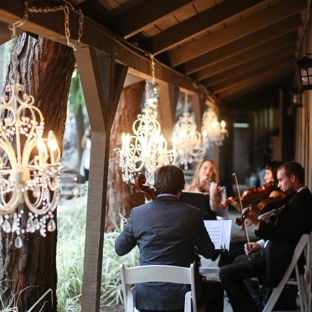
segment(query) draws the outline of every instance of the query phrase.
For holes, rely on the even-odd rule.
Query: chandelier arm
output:
[[[2,148],[5,152],[11,165],[13,171],[17,170],[17,161],[15,156],[15,152],[10,142],[7,140],[4,141],[0,139],[0,148]],[[2,163],[0,166],[1,169],[1,165],[3,166],[4,165]],[[0,170],[0,172],[2,171],[4,170]],[[2,131],[1,132],[2,134]]]
[[[48,202],[49,204],[45,206],[41,206],[44,208],[40,209],[36,208],[36,206],[32,204],[27,193],[25,193],[24,197],[26,205],[28,206],[29,210],[35,214],[39,215],[43,215],[50,211],[50,210],[54,210],[54,209],[56,205],[56,195],[57,197],[56,192],[53,197],[54,197],[54,201],[50,202]],[[43,199],[43,194],[39,195],[42,196],[42,201]],[[42,202],[40,199],[40,203]],[[36,205],[39,206],[39,205],[40,204]]]
[[[7,214],[11,213],[15,211],[17,207],[20,203],[22,201],[23,193],[20,189],[20,185],[16,182],[14,182],[13,185],[14,187],[12,191],[10,192],[11,196],[8,202],[7,203],[5,199],[2,195],[1,198],[1,202],[0,213],[3,214]],[[10,189],[12,189],[12,183],[9,182],[11,186]],[[7,196],[8,194],[8,192],[4,192],[6,193]]]

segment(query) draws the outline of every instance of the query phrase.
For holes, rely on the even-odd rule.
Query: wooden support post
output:
[[[203,98],[198,94],[195,94],[191,96],[190,101],[192,101],[194,114],[195,116],[195,122],[197,127],[197,131],[201,132],[202,122],[202,117],[204,112],[207,108],[207,106],[205,104],[205,99]]]
[[[159,81],[158,83],[159,87],[159,92],[160,96],[159,101],[159,105],[161,118],[161,127],[163,136],[166,138],[169,148],[172,148],[172,136],[173,128],[175,121],[175,116],[176,110],[179,94],[179,87],[163,82]]]
[[[92,133],[91,153],[87,211],[83,282],[82,291],[82,312],[98,312],[100,308],[100,298],[103,250],[107,195],[107,187],[108,165],[110,138],[110,130],[112,125],[127,72],[127,67],[115,63],[114,57],[109,55],[105,55],[90,48],[78,49],[75,54],[89,117]]]

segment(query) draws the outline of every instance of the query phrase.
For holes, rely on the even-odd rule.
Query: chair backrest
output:
[[[197,311],[196,299],[195,282],[195,266],[193,263],[188,267],[184,267],[165,265],[155,265],[139,266],[135,267],[125,268],[123,264],[120,265],[121,278],[123,295],[124,301],[125,311],[129,311],[133,312],[133,302],[132,293],[127,289],[127,285],[148,282],[166,282],[182,284],[187,284],[191,285],[191,292],[188,292],[185,297],[185,304],[184,311],[191,311],[191,304],[192,302],[193,311]]]
[[[276,302],[285,286],[288,283],[294,284],[294,283],[289,280],[290,276],[294,269],[295,269],[296,277],[296,282],[295,284],[298,285],[300,300],[301,301],[302,299],[302,292],[306,290],[302,289],[301,288],[299,283],[300,279],[299,272],[297,263],[299,258],[305,247],[306,247],[309,240],[310,235],[308,234],[304,234],[299,241],[294,251],[293,255],[292,260],[279,284],[274,290],[269,299],[263,311],[263,312],[267,312],[272,311]],[[300,302],[301,308],[302,311],[303,309],[303,303],[304,302]]]
[[[311,254],[312,250],[312,233],[310,233],[310,237],[309,242],[307,246],[306,259],[306,285],[307,299],[307,303],[308,311],[311,311],[312,291],[312,282],[311,284],[312,278],[312,258]]]

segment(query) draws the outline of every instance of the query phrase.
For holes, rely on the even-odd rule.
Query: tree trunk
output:
[[[56,251],[57,231],[48,233],[44,239],[37,230],[34,234],[21,234],[24,246],[20,249],[15,249],[14,244],[15,233],[6,234],[1,231],[0,238],[1,255],[0,268],[0,297],[5,306],[14,298],[19,311],[28,311],[47,290],[53,290],[31,311],[57,311],[56,290],[57,277],[56,268]],[[61,148],[66,119],[68,94],[75,60],[72,49],[63,45],[41,37],[35,39],[25,33],[19,36],[17,46],[17,53],[19,61],[20,82],[25,86],[25,93],[35,97],[35,106],[39,107],[45,119],[45,129],[43,137],[47,137],[48,131],[52,129]],[[18,209],[25,209],[21,223],[26,227],[27,209],[26,205],[20,205]],[[54,218],[56,221],[56,212]]]
[[[111,131],[111,137],[110,141],[111,145],[110,151],[109,174],[108,179],[109,183],[107,187],[108,194],[107,199],[107,212],[106,227],[105,231],[109,231],[120,224],[120,214],[125,217],[129,217],[131,208],[140,205],[144,203],[144,196],[142,193],[138,193],[134,188],[127,184],[122,180],[122,174],[119,165],[119,160],[113,148],[121,148],[121,138],[122,132],[132,133],[132,128],[133,122],[137,119],[137,115],[141,112],[141,106],[143,94],[145,86],[145,81],[130,86],[123,89],[120,99],[114,122]]]

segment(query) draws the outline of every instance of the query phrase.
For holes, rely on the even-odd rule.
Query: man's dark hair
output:
[[[300,183],[304,184],[305,182],[305,176],[304,169],[300,163],[294,161],[290,161],[281,165],[278,170],[284,169],[285,173],[285,174],[288,178],[292,175],[293,175],[297,176]]]
[[[166,165],[158,168],[156,170],[154,174],[154,186],[156,190],[159,194],[163,194],[165,193],[172,194],[176,195],[177,194],[184,189],[185,185],[185,179],[183,171],[178,167],[174,165]]]

